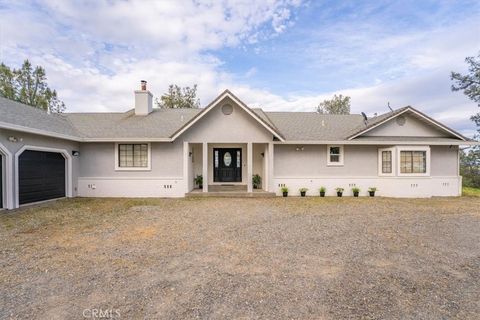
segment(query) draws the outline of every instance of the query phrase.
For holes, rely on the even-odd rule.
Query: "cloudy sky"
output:
[[[478,111],[478,107],[459,92],[451,92],[449,74],[452,70],[466,72],[464,57],[476,55],[480,50],[480,1],[319,1],[283,0],[254,1],[244,0],[216,1],[104,1],[100,0],[84,1],[8,1],[0,0],[0,60],[13,67],[18,67],[25,58],[46,68],[49,84],[57,90],[68,111],[126,111],[133,105],[133,90],[139,87],[139,80],[146,79],[153,94],[158,97],[173,83],[185,86],[197,84],[202,105],[206,104],[227,87],[249,105],[270,110],[313,111],[320,101],[338,92],[352,97],[352,112],[381,113],[387,111],[387,102],[394,108],[411,105],[469,136],[475,131],[468,117]]]

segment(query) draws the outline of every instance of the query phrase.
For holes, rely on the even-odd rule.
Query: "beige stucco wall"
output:
[[[326,176],[331,177],[344,177],[348,176],[357,177],[374,177],[378,176],[378,149],[391,146],[348,145],[344,146],[344,166],[327,166],[327,145],[303,145],[304,151],[296,151],[297,145],[282,145],[276,144],[274,151],[274,173],[275,177],[322,177]],[[430,160],[431,168],[431,176],[458,176],[458,146],[431,146],[431,156]]]
[[[175,178],[183,176],[183,144],[180,140],[173,143],[157,142],[151,142],[151,171],[115,171],[115,143],[82,143],[80,146],[80,177],[156,177]]]
[[[458,146],[431,146],[431,176],[458,176],[459,172],[458,152],[459,150]]]
[[[307,177],[330,176],[368,176],[377,175],[377,146],[359,145],[344,145],[344,166],[327,166],[327,145],[303,145],[303,151],[296,151],[297,145],[282,145],[276,144],[274,148],[274,175],[277,177]]]
[[[398,125],[395,118],[368,132],[363,135],[366,136],[401,136],[424,137],[444,137],[448,136],[445,132],[437,129],[423,121],[409,115],[404,115],[406,121],[403,126]]]

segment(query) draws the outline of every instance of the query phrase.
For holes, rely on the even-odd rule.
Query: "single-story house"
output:
[[[377,195],[395,197],[457,196],[461,194],[462,179],[459,173],[459,146],[478,144],[410,106],[369,118],[362,115],[333,115],[310,112],[267,112],[259,108],[250,108],[227,89],[205,108],[195,109],[157,109],[152,107],[152,96],[143,81],[141,90],[135,91],[135,107],[128,112],[105,113],[77,113],[49,114],[41,110],[0,97],[0,151],[1,159],[0,208],[16,208],[24,204],[62,197],[182,197],[196,189],[194,178],[198,175],[203,175],[203,190],[194,192],[207,193],[224,185],[236,185],[247,194],[254,192],[251,176],[258,174],[261,178],[260,190],[280,195],[281,186],[288,186],[291,195],[298,195],[298,189],[304,187],[310,190],[306,195],[317,195],[321,186],[326,187],[327,195],[334,195],[336,187],[343,187],[348,197],[351,187],[359,187],[365,196],[369,187],[378,187]]]

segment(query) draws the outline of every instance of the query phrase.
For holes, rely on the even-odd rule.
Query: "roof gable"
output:
[[[221,94],[206,107],[194,117],[184,125],[180,128],[170,137],[172,141],[179,137],[180,135],[193,126],[201,119],[203,118],[214,109],[221,103],[226,99],[229,99],[237,105],[264,128],[281,141],[285,141],[285,139],[278,129],[268,122],[266,118],[257,113],[252,109],[250,108],[228,90],[226,90]]]
[[[357,128],[347,139],[350,140],[360,137],[369,136],[404,136],[427,137],[453,137],[467,142],[469,139],[413,108],[408,106],[380,116],[370,119],[368,123],[361,128]]]

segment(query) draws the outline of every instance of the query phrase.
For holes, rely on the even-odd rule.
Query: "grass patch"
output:
[[[462,195],[465,196],[467,196],[480,197],[480,188],[463,187]]]

